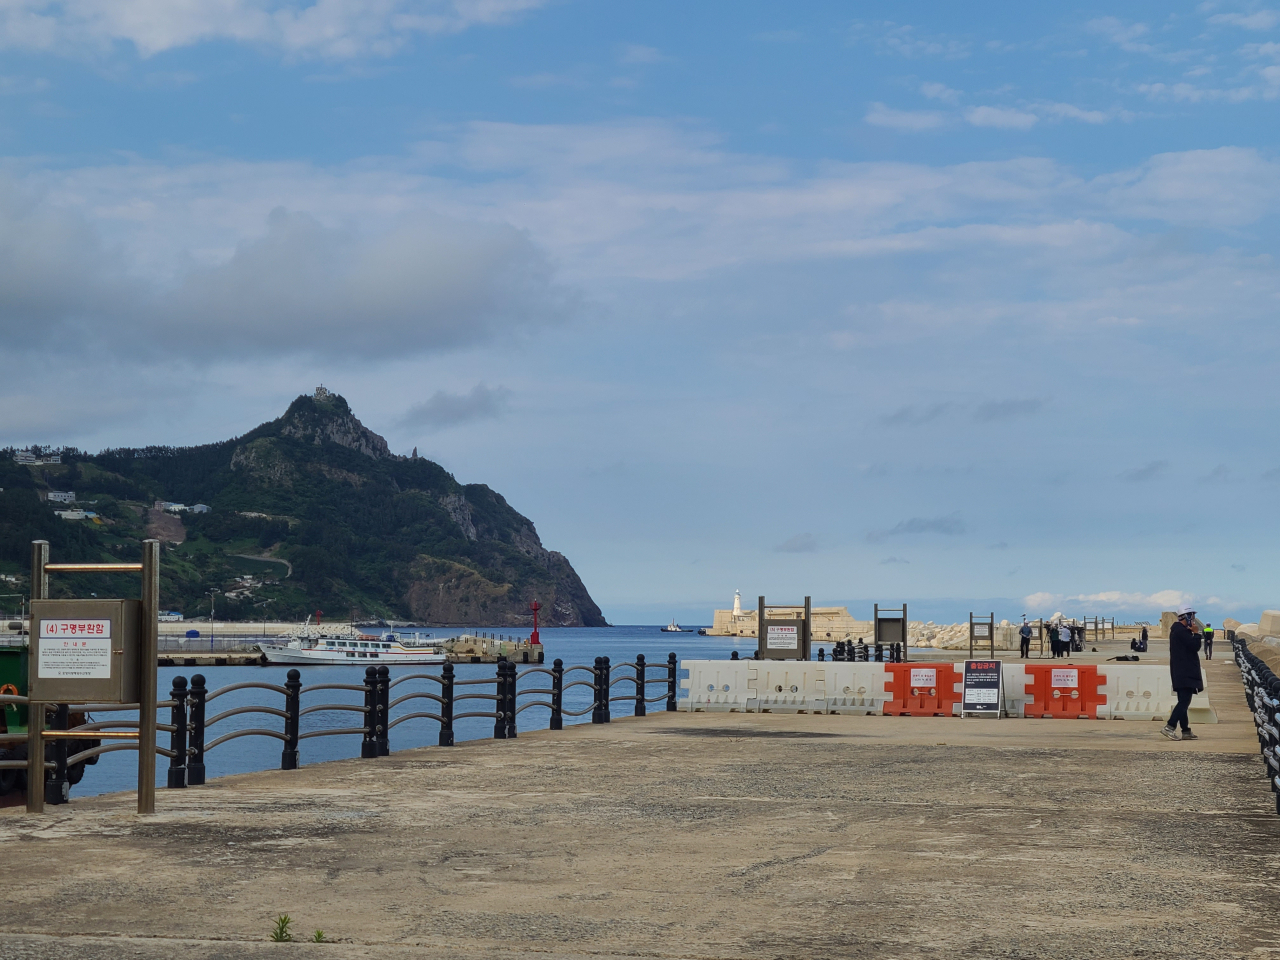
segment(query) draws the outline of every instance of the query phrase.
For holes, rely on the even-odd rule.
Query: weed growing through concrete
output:
[[[323,931],[319,929],[315,930],[311,939],[314,942],[318,943],[327,942]]]
[[[269,939],[274,942],[292,942],[294,938],[290,930],[291,918],[286,914],[281,914],[275,920],[273,929],[270,934]]]

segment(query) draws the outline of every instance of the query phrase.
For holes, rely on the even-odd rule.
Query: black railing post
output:
[[[364,683],[365,687],[365,726],[361,749],[361,758],[376,758],[378,754],[378,707],[379,703],[377,669],[372,666],[367,666],[365,673]]]
[[[378,684],[378,756],[389,756],[389,703],[390,699],[389,690],[390,685],[389,674],[389,669],[386,665],[382,665],[377,668]]]
[[[610,657],[601,657],[602,667],[602,700],[601,704],[603,717],[603,723],[611,723],[611,710],[610,706],[611,690],[611,676]]]
[[[636,696],[634,716],[643,718],[646,714],[645,696],[646,692],[646,662],[643,654],[637,654],[635,664],[635,690]]]
[[[189,757],[187,765],[187,785],[192,786],[205,785],[204,747],[205,735],[205,702],[207,694],[206,682],[203,675],[197,674],[191,678],[189,699],[190,703],[189,716],[190,730]]]
[[[551,714],[549,730],[563,730],[563,681],[564,673],[563,660],[558,658],[553,661],[552,674]]]
[[[287,672],[285,686],[286,691],[284,729],[285,738],[281,759],[281,770],[296,770],[299,764],[299,753],[298,749],[299,737],[300,690],[302,685],[300,681],[300,673],[295,667]]]
[[[668,657],[668,687],[666,707],[666,712],[673,712],[677,710],[678,683],[678,659],[675,652],[671,652]]]
[[[593,702],[591,720],[593,724],[604,723],[601,705],[603,698],[607,696],[607,690],[602,698],[601,692],[602,676],[602,657],[595,657],[593,671]]]
[[[68,803],[70,786],[67,773],[68,743],[67,738],[54,738],[51,745],[55,767],[51,774],[46,774],[45,789],[45,803],[52,805]],[[67,704],[57,704],[50,729],[64,731],[69,728],[69,709]]]
[[[506,705],[507,739],[517,739],[517,690],[518,678],[517,667],[514,662],[507,662],[507,700]]]
[[[187,712],[187,681],[185,677],[177,676],[173,678],[170,698],[174,704],[171,710],[170,723],[174,728],[170,736],[170,748],[174,755],[170,758],[167,779],[167,788],[185,788],[187,784],[187,749],[188,735]]]
[[[495,694],[496,698],[494,702],[495,722],[493,735],[494,739],[506,739],[507,728],[505,715],[506,699],[506,672],[505,665],[506,661],[504,657],[499,657],[496,664]]]
[[[441,705],[441,721],[438,746],[454,746],[453,719],[454,695],[454,665],[450,662],[446,662],[442,669],[441,697],[443,701]]]

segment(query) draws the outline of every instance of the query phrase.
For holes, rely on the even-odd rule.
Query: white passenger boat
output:
[[[310,619],[297,630],[269,641],[260,642],[256,646],[268,662],[284,664],[329,664],[376,663],[390,666],[442,664],[448,659],[441,644],[431,639],[403,636],[390,631],[379,636],[362,634],[350,628],[331,628],[312,625]]]
[[[674,619],[670,624],[661,628],[661,632],[674,633],[693,632],[692,628],[686,629],[679,626]]]

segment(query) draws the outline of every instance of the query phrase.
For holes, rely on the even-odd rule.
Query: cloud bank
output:
[[[388,56],[401,48],[411,36],[456,33],[472,27],[506,24],[519,15],[543,6],[547,0],[317,0],[311,3],[282,0],[224,0],[190,3],[162,0],[9,0],[0,6],[0,46],[73,55],[104,50],[117,43],[131,44],[142,58],[203,42],[222,40],[272,47],[294,56],[311,56],[337,60],[365,56]]]

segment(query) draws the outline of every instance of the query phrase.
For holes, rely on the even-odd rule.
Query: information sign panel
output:
[[[986,638],[990,636],[990,625],[985,623],[974,623],[973,628],[974,638]]]
[[[1053,669],[1051,673],[1051,687],[1079,687],[1079,682],[1078,677],[1079,673],[1078,669]]]
[[[998,660],[965,660],[964,667],[963,692],[961,715],[972,714],[997,718],[1001,716],[1002,696],[1002,662]]]
[[[48,619],[40,621],[40,642],[38,646],[37,676],[42,679],[109,679],[111,675],[112,641],[111,619]]]
[[[768,624],[766,628],[766,649],[799,650],[799,626],[789,625]]]
[[[139,700],[138,653],[142,604],[137,600],[93,600],[33,600],[31,604],[32,633],[30,695],[33,700],[48,702],[80,702],[133,703]]]
[[[911,668],[910,675],[910,685],[914,688],[920,688],[924,687],[935,688],[937,684],[937,672],[936,668]]]

